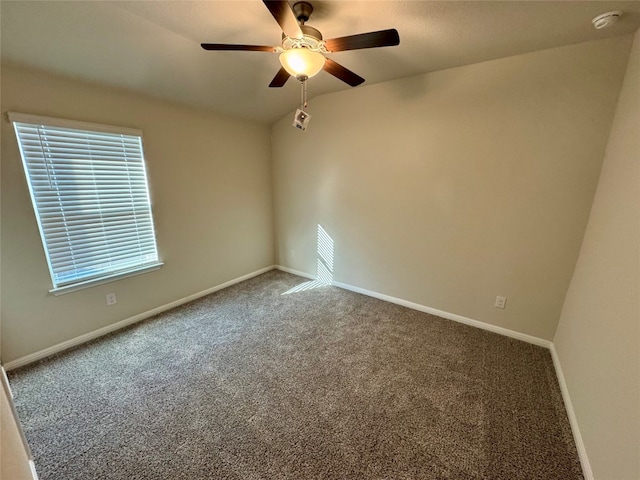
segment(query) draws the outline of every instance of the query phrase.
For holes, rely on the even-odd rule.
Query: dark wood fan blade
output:
[[[273,0],[263,0],[263,2],[274,18],[280,26],[283,32],[288,36],[294,38],[302,38],[303,35],[297,20],[289,4],[286,0],[277,1]]]
[[[207,50],[222,51],[255,51],[274,52],[277,50],[271,46],[245,45],[237,44],[226,44],[206,43],[202,43],[201,45],[203,49]]]
[[[398,45],[400,41],[398,33],[396,29],[390,29],[379,31],[353,35],[327,40],[325,44],[328,51],[333,52],[380,47]]]
[[[284,68],[281,68],[273,79],[269,85],[269,87],[280,87],[284,86],[288,79],[289,79],[290,75]]]
[[[325,63],[323,69],[327,72],[334,76],[353,87],[359,85],[365,81],[365,79],[332,60],[326,57]]]

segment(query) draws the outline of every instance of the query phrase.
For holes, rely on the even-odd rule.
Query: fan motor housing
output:
[[[322,41],[323,37],[320,31],[315,28],[308,25],[300,25],[300,28],[302,32],[305,37],[310,37],[318,41]],[[282,36],[283,42],[286,38],[290,38],[284,33],[283,32]]]
[[[282,38],[282,49],[287,50],[294,48],[307,48],[315,51],[326,52],[321,32],[313,27],[306,25],[300,25],[303,34],[303,38],[293,38],[288,36],[283,33]]]
[[[309,36],[315,38],[316,40],[320,40],[324,39],[320,31],[313,27],[306,25],[301,25],[300,27],[304,35],[305,36]]]

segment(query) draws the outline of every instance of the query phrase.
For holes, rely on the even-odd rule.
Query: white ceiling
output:
[[[200,49],[201,42],[278,45],[281,33],[279,26],[260,0],[229,1],[1,1],[1,51],[3,63],[35,68],[111,86],[119,87],[239,117],[270,123],[293,111],[299,104],[299,83],[291,78],[283,88],[268,88],[269,83],[280,67],[277,54],[261,52],[211,52]],[[365,85],[552,47],[631,33],[640,26],[640,1],[353,1],[310,0],[316,9],[308,24],[318,28],[326,39],[396,27],[400,36],[400,46],[335,53],[329,57],[366,79]],[[324,71],[308,82],[309,98],[325,93],[351,88]],[[610,10],[622,10],[626,12],[612,28],[598,31],[590,23],[594,16]]]

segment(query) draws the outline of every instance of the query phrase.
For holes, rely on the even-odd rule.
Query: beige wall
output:
[[[220,284],[273,264],[273,234],[269,127],[195,110],[116,90],[102,88],[38,73],[2,67],[2,244],[2,361],[7,362]],[[142,130],[160,255],[165,264],[162,270],[56,297],[48,293],[51,283],[12,127],[4,114],[13,111],[138,128]],[[118,304],[107,308],[105,293],[117,293]]]
[[[640,295],[639,220],[640,41],[637,33],[617,111],[615,107],[631,39],[619,38],[553,49],[346,91],[311,100],[312,121],[306,133],[295,131],[288,115],[270,129],[260,125],[35,72],[2,67],[2,109],[139,128],[143,130],[159,247],[165,266],[162,270],[58,297],[48,294],[50,281],[11,125],[2,117],[2,361],[7,362],[273,264],[272,177],[274,186],[278,264],[313,274],[316,270],[316,232],[320,223],[335,242],[334,280],[551,340],[560,317],[555,343],[596,479],[639,478],[638,447],[640,443],[639,342]],[[506,310],[496,310],[492,304],[497,294],[509,297]],[[109,291],[118,294],[118,305],[107,308],[104,297]],[[576,261],[588,219],[588,225],[577,266]]]
[[[620,96],[594,201],[575,272],[568,291],[554,342],[595,479],[607,480],[640,479],[640,33],[636,33],[622,90]]]
[[[335,241],[334,280],[549,340],[553,339],[565,294],[574,268],[589,213],[632,38],[628,36],[541,51],[336,93],[310,100],[311,124],[304,134],[291,126],[292,116],[285,117],[272,127],[277,257],[278,264],[312,274],[316,271],[316,230],[319,223]],[[506,310],[493,308],[496,294],[508,297]]]
[[[29,464],[29,459],[26,453],[25,448],[19,433],[17,420],[10,409],[9,398],[5,393],[4,389],[0,388],[0,478],[4,478],[14,480],[33,480]]]
[[[10,480],[33,480],[30,463],[31,457],[23,440],[18,419],[14,414],[13,401],[4,369],[0,369],[0,390],[0,478]]]

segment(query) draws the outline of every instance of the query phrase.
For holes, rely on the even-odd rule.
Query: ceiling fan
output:
[[[327,72],[353,87],[362,83],[366,80],[329,58],[324,54],[350,50],[399,45],[399,35],[396,29],[391,29],[359,34],[324,40],[320,31],[306,24],[314,8],[308,1],[299,1],[290,6],[286,0],[277,1],[263,0],[264,4],[282,29],[282,39],[281,46],[270,46],[231,44],[201,43],[202,48],[206,50],[229,51],[258,51],[279,53],[282,66],[269,85],[269,87],[283,87],[291,75],[303,82],[323,70]]]

